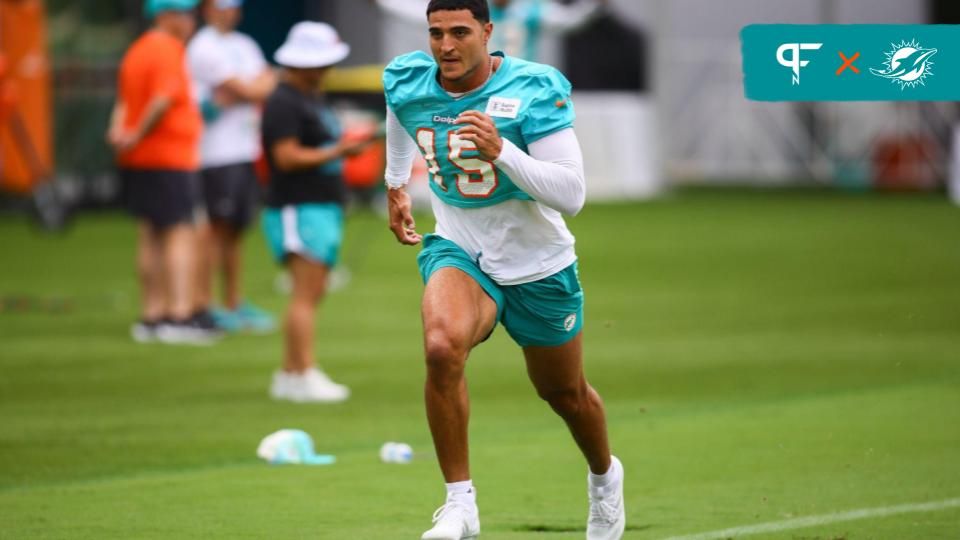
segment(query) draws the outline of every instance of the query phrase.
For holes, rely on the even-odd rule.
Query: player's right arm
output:
[[[416,232],[414,219],[412,215],[412,206],[410,197],[405,188],[409,180],[412,165],[418,150],[415,142],[406,131],[393,111],[388,106],[387,110],[386,131],[387,159],[385,177],[388,188],[388,203],[389,227],[401,244],[414,245],[421,241],[421,236]]]

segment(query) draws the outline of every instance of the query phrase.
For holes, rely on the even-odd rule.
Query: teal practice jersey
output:
[[[437,81],[438,67],[432,56],[419,51],[396,57],[384,71],[383,79],[387,104],[416,143],[427,163],[431,189],[444,203],[459,207],[479,207],[493,205],[510,199],[533,200],[530,196],[518,188],[508,176],[491,162],[481,158],[473,142],[460,139],[454,132],[462,126],[452,124],[460,114],[469,110],[477,110],[492,117],[502,137],[509,140],[526,153],[531,142],[573,125],[574,111],[570,96],[571,86],[564,76],[553,67],[504,56],[500,67],[484,86],[459,98],[451,97]]]

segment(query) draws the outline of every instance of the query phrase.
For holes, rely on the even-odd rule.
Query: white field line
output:
[[[933,502],[906,504],[891,506],[853,510],[816,516],[811,516],[747,526],[742,526],[690,535],[670,537],[664,540],[716,540],[816,526],[833,523],[870,518],[884,517],[894,515],[908,513],[930,512],[951,508],[960,507],[960,498],[956,498]]]

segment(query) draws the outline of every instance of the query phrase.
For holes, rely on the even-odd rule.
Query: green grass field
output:
[[[612,443],[627,469],[628,539],[657,539],[860,509],[960,498],[960,210],[933,196],[886,197],[819,192],[685,191],[652,203],[588,207],[573,221],[587,301],[585,340],[587,375],[606,400]],[[0,538],[168,539],[417,539],[444,495],[421,404],[422,367],[416,250],[396,245],[382,221],[368,214],[350,219],[344,257],[354,280],[324,303],[317,330],[320,363],[353,389],[351,401],[333,406],[274,403],[267,398],[267,384],[281,354],[281,336],[233,336],[211,349],[134,344],[127,335],[138,305],[133,269],[134,226],[121,215],[83,216],[65,236],[41,235],[20,217],[0,218],[0,294],[8,299],[0,316]],[[517,349],[500,329],[469,360],[472,462],[486,540],[582,539],[586,515],[585,466],[562,424],[531,390]],[[823,540],[960,538],[960,505],[946,508],[794,528],[750,537]],[[254,456],[260,437],[287,426],[312,433],[320,451],[337,454],[339,462],[331,467],[269,467]],[[276,274],[258,230],[248,241],[247,288],[251,299],[279,314],[286,300],[272,286]],[[377,449],[388,440],[406,441],[426,456],[409,465],[380,464]],[[34,299],[12,307],[11,296]]]

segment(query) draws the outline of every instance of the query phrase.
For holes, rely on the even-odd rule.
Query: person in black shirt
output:
[[[274,55],[275,61],[284,68],[280,83],[265,103],[262,120],[262,141],[270,172],[270,180],[267,206],[262,219],[267,238],[275,258],[286,266],[293,280],[292,294],[286,317],[286,346],[283,369],[274,374],[270,392],[272,398],[300,402],[336,402],[345,400],[349,395],[348,387],[335,383],[316,367],[313,356],[313,332],[316,307],[325,293],[329,270],[336,264],[342,237],[345,189],[342,177],[342,157],[358,154],[370,141],[344,141],[338,119],[325,101],[320,88],[329,67],[343,60],[349,53],[349,46],[341,41],[334,27],[320,22],[301,22],[293,26],[285,42]]]

